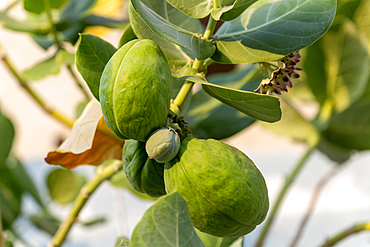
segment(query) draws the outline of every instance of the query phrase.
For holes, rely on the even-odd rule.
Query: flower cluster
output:
[[[301,56],[297,50],[296,52],[288,54],[288,55],[278,61],[277,62],[277,66],[273,64],[269,63],[260,63],[262,68],[269,77],[271,72],[271,78],[264,79],[259,86],[255,91],[256,92],[260,91],[263,94],[271,94],[272,92],[280,95],[282,91],[288,92],[288,87],[290,88],[292,87],[292,83],[291,79],[295,79],[301,77],[297,71],[303,69],[296,66],[300,59]]]

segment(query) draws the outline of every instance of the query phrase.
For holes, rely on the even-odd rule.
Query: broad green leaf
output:
[[[0,172],[0,200],[1,216],[3,227],[3,229],[7,229],[11,227],[11,225],[20,213],[21,211],[21,200],[22,192],[17,190],[13,187],[8,185],[3,182],[5,176]]]
[[[170,66],[173,77],[178,77],[182,76],[184,70],[190,65],[190,61],[192,58],[187,55],[180,47],[160,37],[147,26],[144,21],[140,18],[132,7],[130,7],[130,19],[132,27],[136,35],[141,39],[150,39],[156,42],[156,44],[160,46],[161,49],[165,55],[168,62]],[[143,0],[142,2],[163,18],[167,20],[175,25],[185,29],[191,32],[198,33],[202,33],[203,29],[201,24],[199,20],[189,17],[173,7],[164,0]]]
[[[303,48],[308,46],[320,38],[329,28],[334,18],[336,5],[336,0],[307,0],[303,1],[291,0],[258,0],[237,18],[222,25],[215,35],[217,49],[215,53],[212,57],[215,61],[223,63],[240,63],[257,62],[277,59],[278,55],[282,56]]]
[[[370,149],[370,106],[370,99],[366,98],[352,105],[352,106],[341,113],[332,117],[331,121],[328,128],[324,133],[324,135],[328,140],[337,145],[348,149],[365,150]]]
[[[168,4],[169,3],[176,8],[180,10],[187,15],[197,19],[203,18],[209,15],[210,14],[213,7],[213,2],[215,1],[203,0],[167,0]]]
[[[5,160],[8,156],[12,147],[14,137],[15,133],[14,127],[11,121],[0,111],[0,135],[1,139],[0,144],[0,167],[5,161]]]
[[[69,2],[61,12],[59,25],[71,24],[82,19],[82,18],[86,17],[91,14],[92,10],[92,9],[95,5],[97,1],[98,0],[70,0]]]
[[[47,185],[51,198],[55,201],[61,204],[66,204],[72,202],[78,194],[80,190],[85,183],[85,178],[81,176],[75,175],[72,171],[65,169],[59,168],[54,170],[48,175],[47,180]]]
[[[228,247],[232,245],[239,238],[224,238],[218,237],[201,232],[199,230],[195,229],[199,237],[202,241],[205,247]],[[242,247],[242,245],[239,245],[239,247]],[[237,247],[236,245],[235,247]]]
[[[250,6],[255,2],[259,0],[237,0],[235,3],[233,8],[222,14],[223,15],[219,18],[224,21],[229,21],[239,16]]]
[[[367,1],[357,0],[353,0],[351,1],[338,1],[338,4],[337,11],[336,15],[339,16],[343,15],[349,17],[347,18],[352,19],[354,15],[357,10],[363,10],[364,5],[362,7],[358,9],[359,6],[361,2],[369,2]]]
[[[282,117],[280,121],[272,124],[261,123],[264,128],[269,129],[280,135],[285,135],[290,137],[296,140],[305,142],[311,145],[315,144],[319,141],[319,137],[317,132],[314,126],[304,118],[292,107],[285,103],[283,100],[281,106],[283,112]]]
[[[255,121],[254,119],[214,98],[210,96],[202,90],[192,96],[191,102],[187,112],[185,114],[185,118],[194,135],[199,138],[208,139],[206,138],[223,139],[232,136],[250,125]],[[261,79],[260,69],[257,67],[248,66],[248,67],[222,74],[216,74],[209,77],[209,80],[213,83],[231,88],[252,91],[257,88]]]
[[[325,64],[325,68],[327,72],[327,84],[326,82],[327,97],[331,99],[334,104],[336,112],[341,112],[359,99],[364,92],[369,78],[369,70],[370,64],[366,45],[361,38],[361,36],[353,22],[347,21],[339,28],[338,32],[329,32],[322,38],[322,47],[326,57]]]
[[[162,197],[146,211],[141,221],[137,224],[131,237],[130,246],[133,247],[159,246],[164,247],[181,247],[190,246],[205,247],[195,232],[189,213],[186,201],[181,196],[178,192],[176,192]]]
[[[30,221],[40,229],[50,234],[50,235],[54,235],[58,229],[61,222],[53,217],[46,213],[41,213],[43,214],[31,215],[29,218]]]
[[[117,20],[104,17],[95,15],[89,15],[79,20],[85,26],[99,26],[111,28],[123,29],[129,24],[128,20],[124,19],[125,20]]]
[[[254,118],[262,121],[273,122],[280,120],[281,114],[279,98],[267,95],[264,95],[241,90],[233,89],[214,84],[208,82],[203,78],[192,76],[194,77],[187,77],[187,80],[197,83],[201,83],[204,91],[211,96],[232,107]]]
[[[24,165],[23,164],[18,158],[11,156],[9,156],[6,161],[5,163],[8,168],[9,172],[9,174],[12,178],[12,181],[15,186],[17,186],[19,191],[29,192],[34,199],[34,200],[38,202],[40,206],[43,206],[44,204],[38,191],[34,183],[29,175],[25,169]]]
[[[312,92],[315,96],[317,101],[321,104],[327,99],[327,73],[325,69],[325,56],[324,52],[322,48],[322,42],[321,40],[308,47],[303,66],[306,77],[306,81]]]
[[[123,32],[120,39],[118,46],[118,49],[124,45],[128,42],[132,40],[137,39],[137,37],[132,28],[132,26],[133,25],[129,24],[123,29]]]
[[[59,73],[60,69],[61,66],[66,65],[73,65],[74,63],[74,54],[72,54],[63,49],[60,49],[54,56],[48,59],[38,63],[34,66],[33,67],[28,69],[23,72],[23,78],[28,81],[35,81],[43,79],[48,76],[51,75],[55,75]]]
[[[63,4],[66,0],[24,0],[24,9],[30,12],[32,12],[38,14],[48,10],[48,8],[57,8]]]
[[[4,12],[0,12],[0,25],[6,28],[14,31],[25,32],[36,34],[44,35],[50,32],[50,29],[48,24],[44,23],[39,23],[20,22],[10,17]]]
[[[317,148],[319,150],[323,153],[334,162],[342,163],[346,161],[350,158],[352,150],[350,149],[345,148],[334,143],[328,140],[323,136],[322,136],[318,145]]]
[[[151,29],[158,35],[163,38],[187,50],[194,55],[197,59],[202,60],[210,57],[215,52],[215,48],[211,42],[207,39],[203,39],[196,34],[188,31],[175,25],[163,18],[159,15],[143,4],[138,0],[131,0],[132,5],[135,11],[142,19],[147,25]]]
[[[365,0],[361,0],[353,16],[353,20],[356,25],[360,31],[366,35],[367,39],[368,48],[370,51],[370,1]]]
[[[80,34],[81,39],[76,52],[76,65],[77,69],[86,82],[95,98],[99,101],[99,94],[100,78],[106,64],[109,60],[116,50],[111,44],[95,36],[87,34]]]

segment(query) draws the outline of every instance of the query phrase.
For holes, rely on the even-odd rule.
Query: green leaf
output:
[[[42,213],[44,214],[33,215],[29,218],[33,224],[37,226],[40,229],[50,234],[50,235],[54,235],[58,229],[61,222],[56,219],[52,217],[48,214],[46,213]]]
[[[271,124],[261,123],[264,128],[269,129],[280,135],[285,135],[290,137],[296,140],[305,142],[311,144],[309,145],[313,145],[318,142],[319,138],[318,134],[314,126],[304,118],[292,107],[285,103],[283,100],[281,106],[283,114],[282,113],[282,118],[279,122]]]
[[[109,60],[116,50],[111,44],[95,36],[87,34],[81,34],[81,39],[77,49],[76,56],[76,65],[77,69],[86,82],[92,93],[97,100],[99,100],[99,94],[100,78],[106,64]]]
[[[124,20],[118,20],[107,18],[101,16],[93,15],[89,15],[79,20],[86,26],[101,26],[111,28],[124,29],[129,23],[126,19]]]
[[[229,21],[239,16],[250,6],[258,0],[237,0],[235,3],[234,7],[230,10],[222,14],[223,15],[219,18],[224,21]]]
[[[21,212],[21,199],[22,193],[21,191],[17,191],[14,187],[4,184],[2,180],[4,180],[4,175],[0,170],[0,199],[1,217],[3,225],[3,228],[6,229],[10,228],[13,222]]]
[[[228,247],[230,246],[240,238],[225,238],[218,237],[201,232],[199,230],[195,229],[199,237],[202,241],[205,247]],[[243,239],[243,237],[241,237],[242,241]],[[238,245],[241,247],[242,247],[242,245]]]
[[[34,183],[29,175],[25,169],[25,168],[23,164],[18,158],[11,156],[9,156],[6,161],[6,165],[8,168],[9,172],[9,176],[13,177],[12,178],[12,182],[13,182],[15,186],[17,186],[19,191],[27,192],[30,193],[33,198],[37,201],[40,206],[43,206],[44,204],[38,191]]]
[[[130,22],[123,30],[123,32],[120,39],[118,46],[118,49],[128,42],[132,40],[137,39],[137,37],[132,28],[132,26]]]
[[[131,0],[132,5],[137,14],[138,14],[151,30],[161,37],[185,49],[195,56],[198,60],[203,60],[210,57],[215,52],[215,48],[211,42],[207,39],[203,39],[195,34],[179,27],[164,19],[159,15],[144,5],[138,0]]]
[[[326,59],[325,58],[324,51],[322,48],[322,42],[321,40],[308,47],[303,66],[306,77],[307,83],[312,92],[315,96],[317,101],[322,105],[327,98],[327,73],[325,69],[325,63]]]
[[[173,247],[192,246],[205,247],[195,232],[189,213],[186,201],[181,196],[178,192],[174,193],[161,197],[157,202],[148,209],[141,220],[135,228],[131,238],[130,246],[133,247],[150,246]]]
[[[352,105],[352,106],[341,113],[332,117],[328,129],[323,133],[326,138],[331,142],[337,145],[347,149],[366,150],[370,149],[370,106],[370,99],[366,98]]]
[[[331,32],[327,33],[320,42],[322,42],[322,47],[326,58],[325,63],[325,68],[327,72],[327,80],[326,84],[327,96],[334,104],[336,112],[341,112],[359,99],[363,94],[369,78],[369,71],[370,63],[366,45],[362,39],[361,35],[354,24],[350,21],[347,21],[342,24],[337,32]]]
[[[318,145],[317,148],[319,150],[323,153],[334,162],[342,163],[346,161],[350,158],[352,151],[351,149],[348,149],[338,145],[328,140],[323,136],[322,136]]]
[[[156,44],[160,46],[161,49],[165,55],[171,69],[171,72],[174,77],[178,77],[182,76],[184,70],[190,65],[190,60],[195,59],[188,56],[180,47],[176,45],[171,42],[164,39],[159,36],[149,28],[137,14],[134,9],[130,6],[130,19],[132,27],[136,35],[141,39],[150,39],[156,42]],[[198,33],[203,33],[203,28],[199,20],[190,17],[184,14],[169,4],[164,0],[143,0],[142,2],[162,17],[175,25],[185,29],[191,32]]]
[[[361,32],[365,34],[367,38],[367,44],[369,49],[370,47],[370,17],[369,19],[370,13],[370,2],[365,0],[361,0],[358,7],[355,12],[353,16],[353,20],[356,25]]]
[[[192,99],[188,110],[185,115],[185,118],[194,135],[199,138],[206,139],[211,138],[218,139],[223,139],[232,136],[250,125],[255,121],[254,119],[229,106],[224,104],[201,90],[191,97]],[[261,75],[258,67],[248,66],[247,68],[243,68],[238,70],[234,70],[228,73],[218,74],[209,77],[209,80],[213,83],[231,88],[252,91],[258,87],[261,79]]]
[[[71,0],[61,12],[59,25],[71,24],[82,19],[82,18],[86,17],[91,14],[92,10],[92,9],[95,5],[97,1],[98,0]]]
[[[38,14],[39,14],[47,10],[49,5],[50,8],[57,8],[63,4],[66,0],[24,0],[24,9],[30,12],[32,12]]]
[[[194,76],[192,77],[183,77],[190,81],[197,83],[201,83],[204,91],[211,96],[232,107],[254,118],[262,121],[273,122],[280,120],[281,114],[279,98],[267,95],[265,95],[239,90],[229,88],[207,82],[204,78]]]
[[[74,63],[74,54],[72,54],[63,49],[59,49],[56,54],[52,57],[48,59],[38,63],[34,66],[31,68],[24,71],[22,75],[25,80],[34,81],[40,80],[45,78],[50,75],[55,75],[59,73],[60,69],[61,66],[66,65],[73,65]]]
[[[15,133],[14,127],[11,121],[0,111],[0,135],[1,139],[0,144],[0,165],[5,162],[5,160],[8,156],[12,147],[14,137]]]
[[[0,25],[6,28],[14,31],[25,32],[36,34],[42,34],[44,35],[50,32],[50,29],[48,24],[43,24],[24,22],[20,22],[10,17],[4,12],[0,12]]]
[[[64,169],[59,168],[55,170],[48,174],[47,180],[47,184],[50,195],[52,199],[61,204],[66,204],[72,202],[78,194],[80,190],[85,183],[84,177],[79,176],[75,175],[72,171]]]
[[[169,3],[176,8],[180,10],[187,15],[197,19],[203,18],[209,15],[210,14],[213,7],[213,1],[205,0],[167,0],[168,4]]]
[[[259,62],[268,60],[272,60],[308,46],[320,38],[329,28],[334,18],[336,5],[336,0],[308,0],[304,1],[288,0],[259,0],[251,6],[241,15],[232,21],[224,23],[217,32],[215,36],[217,48],[215,54],[211,57],[216,61],[222,63],[238,63]]]

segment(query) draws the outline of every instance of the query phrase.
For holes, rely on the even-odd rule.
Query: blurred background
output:
[[[370,151],[370,138],[359,148],[351,148],[348,144],[343,144],[344,152],[327,148],[315,149],[298,175],[282,204],[282,205],[264,245],[268,247],[280,247],[289,246],[309,203],[318,182],[339,163],[336,174],[329,179],[323,188],[304,232],[297,246],[303,247],[320,246],[328,238],[353,225],[370,221]],[[61,203],[51,196],[47,176],[58,167],[47,164],[44,159],[49,152],[57,148],[69,135],[70,128],[56,120],[43,110],[17,81],[4,63],[0,63],[0,107],[2,114],[8,117],[14,125],[15,136],[7,166],[15,162],[16,157],[21,161],[30,178],[36,186],[46,210],[40,210],[40,205],[30,191],[14,196],[13,201],[7,204],[15,216],[5,227],[6,240],[14,240],[13,246],[47,246],[52,236],[46,229],[54,230],[58,220],[62,221],[67,215],[71,206],[70,201]],[[118,236],[129,237],[144,213],[155,201],[139,197],[126,188],[116,187],[106,181],[92,196],[83,210],[79,218],[82,224],[75,224],[68,236],[65,246],[88,247],[114,246]],[[236,146],[252,159],[264,175],[269,190],[270,204],[274,202],[285,179],[308,148],[299,133],[309,133],[306,127],[296,125],[293,117],[282,122],[283,126],[272,127],[256,122],[228,138],[224,139],[226,143]],[[363,75],[359,80],[365,81],[361,87],[364,92],[368,78],[369,63],[366,51],[367,34],[366,23],[370,26],[370,13],[361,15],[362,22],[356,21],[360,7],[363,12],[370,9],[370,4],[366,4],[367,0],[358,1],[340,0],[338,6],[338,22],[328,39],[308,49],[301,51],[303,61],[298,66],[303,68],[301,79],[293,81],[294,86],[285,100],[295,107],[309,123],[325,105],[308,81],[321,81],[316,78],[308,78],[307,73],[319,73],[311,77],[320,77],[321,70],[314,67],[322,65],[310,54],[321,53],[340,32],[342,23],[350,27],[350,38],[358,37],[359,41],[348,45],[364,45],[365,58],[358,58],[365,66],[362,70],[358,69],[356,73]],[[78,89],[71,74],[65,66],[60,66],[54,73],[38,80],[30,82],[30,86],[51,106],[71,118],[75,118],[77,106],[86,101],[84,94]],[[0,27],[0,40],[1,50],[15,66],[19,72],[32,68],[36,64],[51,57],[56,51],[55,47],[45,50],[28,33],[18,32]],[[127,8],[125,1],[99,1],[93,12],[110,18],[125,19]],[[94,34],[117,46],[123,30],[95,27],[85,29],[85,32]],[[370,233],[365,231],[349,237],[337,245],[341,247],[370,246]],[[95,166],[80,166],[72,170],[81,181],[87,181],[94,176]],[[29,18],[21,3],[10,10],[8,14],[20,21]],[[365,103],[362,113],[364,137],[370,137],[369,107]],[[254,246],[263,225],[257,227],[255,231],[245,237],[244,246]],[[15,1],[1,0],[0,9],[2,12]],[[234,69],[228,65],[212,69],[217,71]],[[70,43],[66,49],[73,54],[77,48]],[[11,198],[2,196],[1,213],[4,214],[4,198]],[[3,187],[0,194],[11,193]],[[220,75],[213,73],[211,77],[217,79]],[[3,139],[4,132],[0,132],[0,143]],[[288,134],[289,130],[294,130],[296,134]],[[338,160],[329,156],[344,157]],[[48,214],[48,221],[42,222],[42,218],[46,219]],[[283,108],[283,115],[289,106]],[[5,177],[1,175],[0,180],[4,181]],[[323,56],[330,56],[327,51]],[[82,82],[82,77],[75,73]],[[76,71],[74,64],[71,68]],[[0,24],[4,23],[0,18]]]

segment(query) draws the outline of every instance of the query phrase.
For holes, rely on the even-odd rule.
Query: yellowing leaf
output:
[[[99,101],[92,100],[86,107],[81,116],[76,121],[73,127],[70,135],[58,149],[50,151],[45,159],[47,163],[55,165],[60,165],[65,167],[71,169],[83,164],[98,165],[107,160],[114,159],[122,159],[122,148],[123,140],[118,140],[105,123],[101,110]]]

